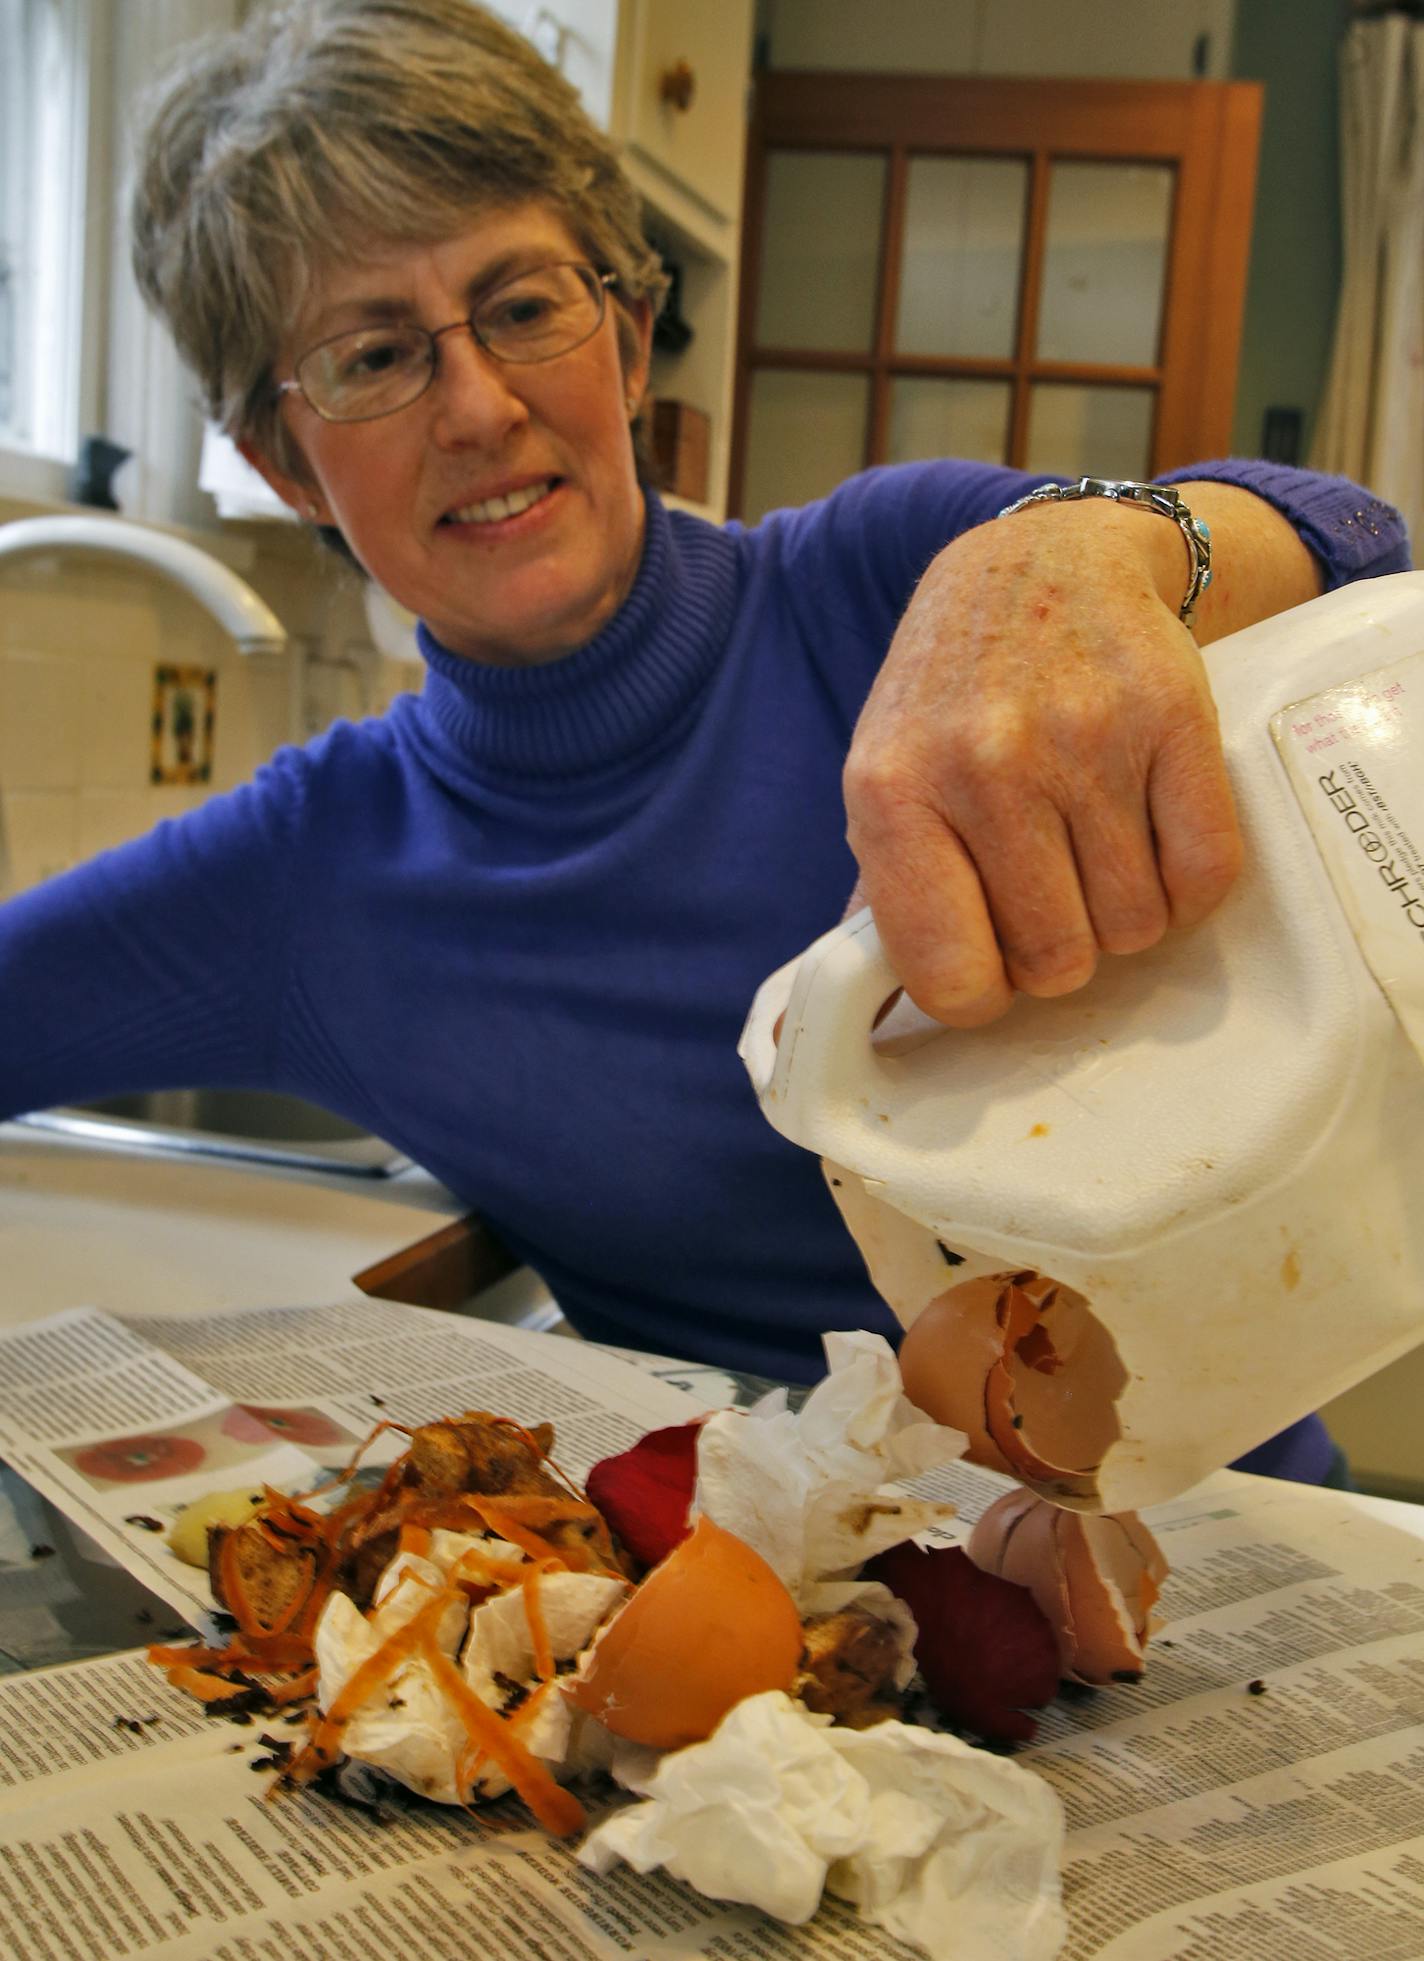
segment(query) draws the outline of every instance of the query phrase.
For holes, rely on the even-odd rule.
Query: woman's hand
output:
[[[948,1025],[976,1026],[1004,1012],[1015,989],[1044,997],[1068,992],[1090,979],[1100,953],[1132,953],[1156,944],[1170,925],[1196,924],[1226,895],[1242,857],[1214,709],[1195,641],[1176,616],[1188,578],[1187,548],[1176,526],[1152,513],[1095,500],[1033,507],[965,534],[935,559],[907,610],[856,729],[844,776],[850,842],[860,864],[859,896],[872,906],[889,958],[918,1005]],[[1212,484],[1182,485],[1185,502],[1212,527],[1215,577],[1197,612],[1197,633],[1204,641],[1310,598],[1320,589],[1317,565],[1288,523],[1248,491]]]

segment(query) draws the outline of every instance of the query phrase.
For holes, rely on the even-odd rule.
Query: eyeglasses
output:
[[[487,293],[468,317],[431,331],[413,323],[364,327],[333,336],[307,351],[296,363],[294,378],[276,383],[277,396],[298,391],[321,418],[338,423],[363,421],[391,414],[415,402],[430,386],[437,371],[439,338],[465,327],[485,352],[504,364],[533,364],[552,360],[577,348],[596,333],[605,315],[607,290],[616,284],[618,276],[579,262],[540,266],[512,277]]]

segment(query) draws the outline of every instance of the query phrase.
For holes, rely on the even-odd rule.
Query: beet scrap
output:
[[[587,1496],[603,1515],[614,1534],[633,1557],[647,1568],[657,1564],[690,1533],[688,1514],[696,1479],[696,1450],[700,1420],[649,1432],[627,1451],[600,1461],[591,1469],[586,1482]]]
[[[1030,1741],[1037,1725],[1024,1709],[1046,1705],[1057,1691],[1060,1669],[1058,1645],[1050,1625],[1026,1588],[979,1570],[960,1547],[944,1547],[926,1551],[907,1541],[876,1556],[864,1567],[864,1577],[880,1580],[910,1608],[919,1630],[914,1653],[931,1700],[950,1721],[990,1741]]]

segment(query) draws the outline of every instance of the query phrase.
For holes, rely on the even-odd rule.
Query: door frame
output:
[[[869,375],[871,384],[864,464],[883,461],[891,381],[898,374],[1007,380],[1012,391],[1006,461],[1020,467],[1025,452],[1031,386],[1038,381],[1151,386],[1157,390],[1149,466],[1153,475],[1229,451],[1250,245],[1263,88],[1259,83],[1079,81],[766,70],[757,77],[749,134],[732,435],[730,511],[740,511],[752,377],[759,369],[782,368]],[[1048,362],[1034,358],[1051,164],[1059,159],[1176,165],[1158,362],[1151,366]],[[909,158],[929,154],[1016,158],[1030,166],[1015,350],[1004,359],[895,354],[893,348]],[[786,149],[874,152],[886,156],[873,348],[867,353],[758,347],[753,339],[758,312],[768,156]]]

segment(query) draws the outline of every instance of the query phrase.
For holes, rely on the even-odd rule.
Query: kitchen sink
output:
[[[245,1089],[198,1088],[115,1095],[22,1116],[15,1121],[109,1148],[192,1156],[370,1178],[387,1178],[409,1167],[410,1161],[392,1146],[354,1124],[304,1100],[279,1093]]]

